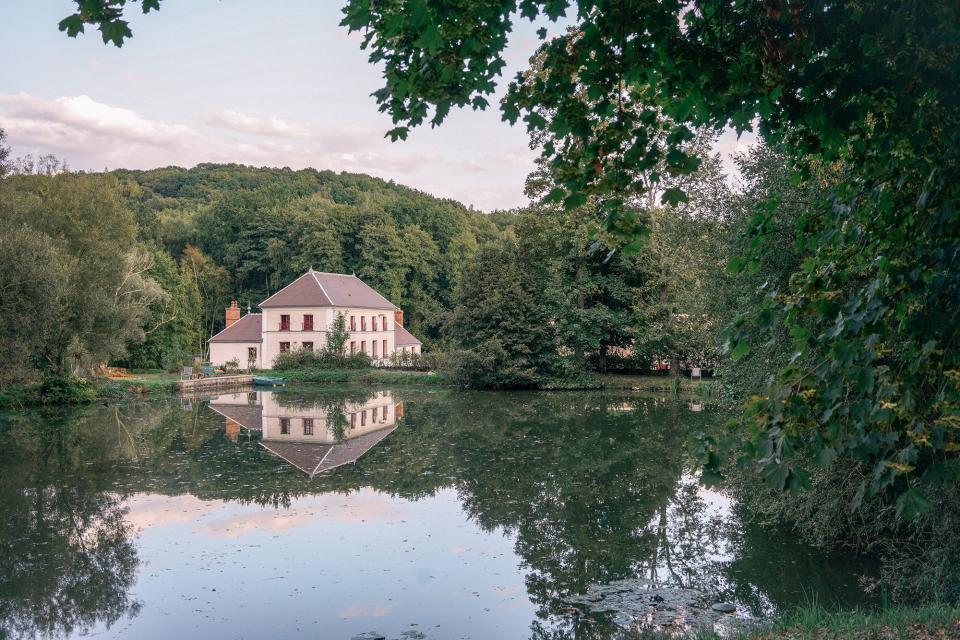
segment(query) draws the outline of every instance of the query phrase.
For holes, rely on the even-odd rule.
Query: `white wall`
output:
[[[345,316],[347,330],[350,335],[347,341],[346,348],[348,355],[350,352],[351,342],[355,343],[356,353],[363,351],[373,359],[373,344],[376,340],[377,348],[376,361],[387,359],[395,347],[395,334],[393,321],[394,311],[381,309],[351,308],[339,308],[336,313],[341,313]],[[375,315],[377,319],[377,331],[372,331],[372,319]],[[350,330],[350,319],[352,315],[355,319],[355,331]],[[361,318],[366,318],[366,331],[362,330]],[[387,342],[386,354],[382,351],[383,340]]]
[[[385,357],[382,351],[383,340],[387,341],[387,358],[394,349],[393,310],[361,308],[295,307],[287,307],[263,309],[263,352],[262,356],[263,368],[271,368],[273,360],[280,352],[280,342],[289,342],[291,350],[301,348],[304,341],[313,341],[315,351],[322,349],[326,343],[326,332],[333,322],[335,313],[342,313],[346,319],[346,327],[350,336],[347,341],[346,348],[349,355],[351,342],[355,343],[357,352],[360,352],[361,342],[365,343],[365,352],[372,357],[373,353],[372,341],[377,340],[377,361]],[[314,318],[314,331],[306,332],[302,330],[303,315],[312,314]],[[290,315],[290,331],[280,331],[280,319],[283,314]],[[350,331],[350,316],[355,318],[356,331]],[[377,316],[377,331],[372,330],[372,316]],[[361,330],[361,317],[366,317],[366,331]]]
[[[211,364],[218,366],[222,366],[228,361],[235,359],[238,361],[241,369],[246,369],[248,366],[248,348],[257,348],[257,360],[255,366],[258,368],[263,368],[261,343],[222,342],[209,342],[209,355]]]

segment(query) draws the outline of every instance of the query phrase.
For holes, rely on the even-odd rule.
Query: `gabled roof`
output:
[[[358,437],[348,439],[341,443],[335,444],[261,441],[261,446],[312,477],[349,463],[353,463],[396,429],[396,424]]]
[[[262,405],[243,405],[235,404],[217,403],[212,401],[208,404],[209,408],[223,416],[236,422],[248,430],[262,430]]]
[[[262,341],[262,314],[250,314],[244,316],[234,323],[209,339],[209,342],[229,342],[258,343]]]
[[[311,270],[301,276],[259,304],[260,308],[311,306],[332,306],[331,302],[321,286],[319,281]]]
[[[315,306],[353,307],[395,310],[395,305],[354,275],[327,273],[310,270],[259,304],[260,308]]]
[[[405,328],[401,325],[395,322],[395,345],[399,346],[422,345],[422,343]]]

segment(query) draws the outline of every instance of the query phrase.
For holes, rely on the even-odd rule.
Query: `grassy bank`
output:
[[[768,630],[751,634],[750,640],[913,640],[960,638],[960,609],[936,605],[910,608],[895,607],[886,611],[866,612],[862,611],[842,612],[829,612],[817,607],[804,608],[779,620]]]
[[[101,378],[90,380],[75,377],[53,378],[41,383],[13,386],[0,390],[0,409],[15,409],[24,407],[80,404],[101,400],[115,400],[151,394],[172,393],[179,375],[175,373],[141,373],[119,378]],[[264,373],[284,377],[292,384],[360,384],[450,386],[452,383],[444,373],[372,368],[346,369],[333,369],[305,367]],[[680,378],[679,383],[668,377],[629,375],[591,375],[569,380],[556,379],[545,382],[540,388],[553,391],[611,389],[625,389],[661,393],[675,392],[685,395],[711,396],[714,382],[710,380],[696,382]]]
[[[686,640],[955,640],[960,639],[960,608],[937,605],[928,605],[920,607],[897,607],[884,611],[861,611],[831,612],[815,606],[803,608],[767,624],[721,636],[713,631],[703,631],[679,637]],[[638,640],[679,640],[675,633],[649,631],[638,636]]]
[[[100,400],[114,400],[156,393],[173,393],[173,382],[180,378],[177,374],[141,374],[118,379],[108,378],[97,378],[90,380],[74,377],[51,378],[42,382],[11,386],[0,390],[0,410],[16,409],[34,406],[51,406],[84,404]]]

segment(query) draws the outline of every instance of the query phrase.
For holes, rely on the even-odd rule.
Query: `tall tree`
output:
[[[628,201],[650,190],[646,172],[664,161],[669,174],[689,174],[699,163],[684,147],[699,127],[747,129],[755,121],[768,143],[781,143],[801,178],[836,162],[830,200],[808,206],[797,223],[811,254],[787,291],[773,293],[758,321],[785,323],[799,356],[779,372],[770,391],[747,410],[752,451],[764,475],[777,487],[804,486],[808,474],[791,452],[811,451],[819,457],[841,455],[866,468],[861,492],[896,494],[898,511],[910,517],[925,509],[918,479],[940,482],[950,477],[956,455],[955,407],[960,399],[960,382],[951,376],[960,366],[954,345],[960,326],[960,150],[960,7],[954,2],[863,3],[857,2],[647,2],[538,2],[456,5],[447,2],[383,4],[352,0],[343,24],[364,33],[362,44],[384,68],[386,85],[374,95],[394,120],[393,138],[406,138],[411,126],[442,123],[453,106],[484,108],[505,63],[503,56],[516,8],[524,17],[556,19],[576,6],[576,26],[539,47],[546,76],[513,82],[501,107],[511,123],[523,118],[548,161],[556,184],[552,196],[572,209],[596,195],[610,233],[633,236],[645,226]],[[730,352],[740,357],[750,349],[742,330],[731,335]],[[663,190],[662,203],[676,204],[688,198],[681,186]],[[750,227],[762,250],[765,215],[760,213]]]
[[[228,301],[230,289],[230,280],[226,270],[217,265],[198,248],[188,244],[180,261],[180,270],[191,282],[188,286],[188,290],[197,289],[202,305],[202,323],[203,331],[198,337],[198,342],[194,345],[192,353],[206,355],[207,351],[206,339],[216,333],[221,324],[223,311]]]
[[[455,306],[448,321],[448,332],[455,345],[464,350],[454,377],[465,386],[487,388],[518,387],[536,387],[557,372],[558,361],[553,322],[558,306],[548,295],[556,289],[548,284],[551,276],[545,264],[524,260],[515,244],[505,240],[501,245],[489,245],[480,250],[466,268],[461,285],[455,295]]]
[[[84,370],[126,354],[127,345],[143,340],[143,325],[151,304],[164,295],[158,284],[145,274],[151,265],[149,254],[136,246],[136,226],[131,212],[124,206],[118,182],[110,177],[62,173],[52,176],[24,175],[3,179],[0,217],[6,229],[21,229],[23,234],[30,237],[35,249],[52,257],[54,251],[60,284],[55,294],[57,300],[36,321],[44,327],[36,332],[44,337],[35,354],[44,367],[55,374]],[[14,255],[6,258],[15,261],[20,260]],[[6,270],[17,270],[14,264]]]

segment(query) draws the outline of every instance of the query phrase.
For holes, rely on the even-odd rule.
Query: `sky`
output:
[[[453,111],[440,128],[415,128],[406,141],[391,143],[383,134],[393,126],[370,94],[382,86],[381,70],[368,62],[358,36],[339,26],[342,0],[163,0],[160,11],[142,15],[136,3],[128,11],[134,36],[120,48],[104,44],[94,27],[74,40],[57,30],[57,23],[76,8],[71,0],[0,0],[0,127],[6,130],[14,156],[52,153],[77,170],[190,166],[203,162],[233,162],[262,166],[308,167],[371,174],[488,211],[525,205],[522,186],[535,158],[523,127],[501,122],[499,109]],[[506,55],[507,64],[495,104],[516,72],[523,69],[537,44],[536,26],[518,18]],[[717,149],[726,154],[747,144],[728,132]]]

